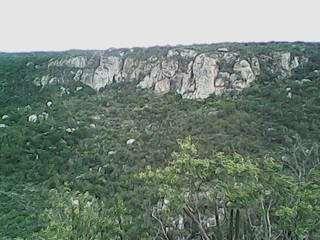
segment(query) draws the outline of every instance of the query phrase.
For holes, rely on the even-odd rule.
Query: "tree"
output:
[[[171,234],[173,236],[187,237],[199,235],[204,239],[223,239],[229,235],[228,239],[239,239],[244,234],[244,230],[240,228],[240,220],[246,217],[241,215],[248,208],[257,202],[261,193],[261,187],[258,182],[260,171],[257,165],[251,159],[243,157],[237,154],[228,155],[221,153],[216,153],[211,158],[205,159],[200,158],[197,154],[197,150],[190,137],[183,141],[179,141],[180,152],[175,154],[174,161],[165,167],[156,169],[148,168],[138,176],[143,179],[151,186],[158,186],[157,190],[159,202],[154,211],[158,212],[157,222],[160,223],[161,231],[164,236]],[[181,215],[184,222],[183,227],[178,228],[175,224]],[[162,229],[168,229],[166,232]]]

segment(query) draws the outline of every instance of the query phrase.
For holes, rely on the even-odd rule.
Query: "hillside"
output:
[[[222,44],[124,49],[111,49],[104,51],[83,51],[24,53],[0,53],[0,239],[218,239],[252,239],[315,240],[319,238],[320,216],[320,167],[319,149],[320,135],[320,43],[222,43]]]

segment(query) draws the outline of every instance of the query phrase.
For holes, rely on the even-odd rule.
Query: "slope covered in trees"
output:
[[[319,66],[320,60],[318,44],[271,44],[259,46],[258,51],[273,49],[295,51],[304,48],[309,58],[308,64],[302,68],[297,68],[290,77],[280,79],[271,75],[262,75],[248,88],[241,92],[210,97],[202,100],[187,100],[171,92],[161,96],[150,91],[137,88],[135,82],[112,84],[99,94],[80,82],[38,87],[32,82],[45,71],[45,62],[64,53],[0,54],[0,239],[219,239],[310,239],[319,239],[320,211],[319,205],[320,193],[319,151],[320,129],[320,85]],[[31,62],[36,66],[31,72],[27,65]],[[245,46],[257,52],[255,45]],[[196,48],[210,48],[210,46],[192,46]]]

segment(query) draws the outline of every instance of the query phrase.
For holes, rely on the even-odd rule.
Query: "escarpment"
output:
[[[302,55],[279,49],[265,53],[252,53],[250,49],[222,48],[209,49],[198,47],[196,50],[191,47],[168,47],[170,48],[136,49],[111,49],[104,51],[93,51],[71,55],[67,55],[53,58],[48,61],[45,72],[42,76],[35,79],[35,84],[42,86],[49,84],[55,84],[64,83],[72,81],[79,81],[98,91],[113,83],[132,81],[136,82],[138,87],[152,90],[159,94],[163,94],[170,91],[174,91],[180,94],[185,98],[206,98],[211,94],[220,94],[233,91],[240,91],[249,86],[263,74],[271,74],[277,78],[282,78],[289,77],[293,70],[307,62],[308,58]]]

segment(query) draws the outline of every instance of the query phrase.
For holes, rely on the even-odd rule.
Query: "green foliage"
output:
[[[47,227],[42,230],[34,236],[35,238],[46,239],[72,240],[73,239],[82,240],[91,239],[122,239],[122,235],[125,231],[127,219],[123,219],[127,211],[122,200],[118,199],[112,207],[88,193],[72,192],[70,188],[65,187],[64,189],[56,190],[51,190],[49,193],[50,208],[45,211],[44,216],[45,220],[48,222]]]
[[[320,215],[318,203],[314,200],[319,199],[319,185],[312,180],[305,182],[301,182],[289,173],[283,172],[283,166],[272,159],[251,159],[247,157],[243,157],[238,154],[226,155],[222,153],[216,153],[208,159],[202,159],[197,156],[197,149],[188,137],[185,141],[180,142],[181,151],[176,156],[175,160],[164,167],[154,169],[149,167],[137,176],[142,179],[157,192],[161,206],[159,209],[159,202],[151,210],[156,224],[170,226],[170,230],[162,231],[163,238],[169,236],[182,238],[194,233],[193,224],[197,230],[196,231],[202,238],[215,239],[219,233],[220,239],[236,233],[244,237],[251,235],[254,239],[272,239],[276,236],[282,236],[284,240],[288,237],[295,239],[304,239],[308,237],[315,240],[318,235],[319,223],[317,219]],[[178,216],[183,216],[185,225],[189,218],[192,222],[184,226],[184,232],[174,224]],[[215,223],[208,226],[201,222],[215,217]],[[240,229],[240,216],[245,227]],[[233,213],[236,209],[237,216],[234,220]],[[256,218],[252,220],[251,214],[255,213]],[[313,177],[318,176],[318,171]],[[219,214],[217,209],[221,210]]]
[[[166,236],[170,239],[187,236],[191,239],[207,238],[221,240],[230,237],[245,236],[249,239],[270,239],[279,235],[283,240],[319,239],[319,144],[320,140],[319,75],[316,71],[319,65],[319,45],[298,43],[240,44],[223,43],[215,45],[190,46],[189,49],[211,52],[220,47],[225,47],[251,56],[276,51],[288,51],[310,56],[308,63],[294,72],[288,79],[280,80],[270,75],[263,75],[249,88],[238,94],[211,97],[205,100],[191,101],[170,93],[160,97],[150,92],[135,88],[136,83],[122,83],[107,87],[104,92],[98,93],[78,82],[42,87],[35,86],[34,79],[41,76],[48,60],[63,56],[91,55],[95,53],[75,50],[63,53],[0,54],[0,123],[5,125],[0,132],[0,239],[159,239]],[[142,59],[153,55],[164,56],[170,47],[156,48],[149,49],[134,49],[133,54],[139,54]],[[28,117],[34,114],[38,117],[37,122],[29,122]],[[200,225],[194,213],[202,215]],[[127,144],[127,139],[136,139],[132,145]],[[293,96],[288,97],[288,87]],[[182,216],[184,229],[180,227]],[[311,80],[302,82],[303,77]],[[48,100],[52,102],[52,106],[47,105]]]

